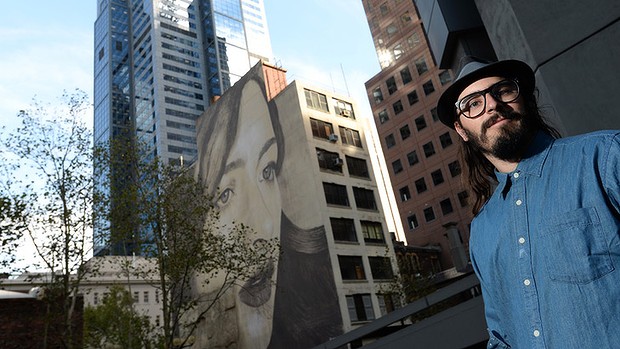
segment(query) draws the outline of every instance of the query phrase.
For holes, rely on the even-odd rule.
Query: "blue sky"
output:
[[[78,88],[86,92],[92,100],[93,90],[93,27],[96,16],[96,0],[37,0],[31,1],[11,1],[0,13],[0,109],[1,125],[12,126],[16,120],[15,116],[19,110],[27,108],[34,97],[43,102],[55,102],[64,90],[71,91]],[[364,111],[371,113],[363,84],[380,70],[363,9],[361,0],[318,0],[304,1],[282,0],[265,0],[267,17],[276,63],[287,69],[289,82],[298,79],[328,90],[351,96]]]

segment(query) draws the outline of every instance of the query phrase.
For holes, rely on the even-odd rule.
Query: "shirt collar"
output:
[[[543,166],[552,145],[555,140],[552,136],[542,131],[538,131],[523,158],[519,163],[515,171],[508,173],[501,173],[496,170],[495,174],[498,181],[498,188],[504,191],[510,177],[516,172],[523,174],[541,176]]]

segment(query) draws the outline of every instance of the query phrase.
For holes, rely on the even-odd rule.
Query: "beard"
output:
[[[486,155],[490,155],[504,161],[516,162],[521,160],[536,132],[536,128],[531,118],[524,114],[511,110],[504,110],[498,109],[496,113],[481,125],[481,129],[479,134],[475,134],[469,130],[464,130],[469,140],[469,143],[473,149],[481,152]],[[492,125],[496,123],[499,118],[503,118],[511,121],[498,128],[498,133],[494,140],[489,138],[488,131]]]

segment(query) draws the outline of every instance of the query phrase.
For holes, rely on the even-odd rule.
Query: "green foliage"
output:
[[[95,349],[113,348],[134,349],[148,348],[153,347],[152,339],[152,331],[148,317],[138,314],[132,306],[133,302],[130,292],[121,286],[112,286],[109,290],[109,294],[103,298],[102,304],[95,307],[87,307],[84,311],[84,343],[85,347]]]

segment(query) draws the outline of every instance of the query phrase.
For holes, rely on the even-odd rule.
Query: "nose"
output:
[[[493,111],[496,109],[498,101],[496,99],[489,91],[485,94],[486,108],[485,112],[488,112]]]

